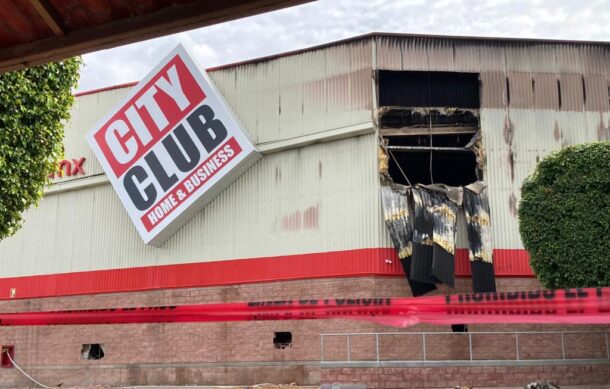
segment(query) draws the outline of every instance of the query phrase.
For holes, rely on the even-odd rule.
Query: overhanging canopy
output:
[[[146,0],[139,1],[132,0],[3,0],[0,9],[0,73],[85,53],[209,25],[266,12],[311,1],[307,0]]]

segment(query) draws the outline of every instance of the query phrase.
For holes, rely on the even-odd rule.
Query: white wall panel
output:
[[[495,246],[499,248],[522,248],[518,227],[517,210],[522,183],[534,170],[538,161],[563,146],[595,141],[599,140],[599,129],[602,122],[608,125],[609,113],[581,112],[562,112],[550,110],[504,109],[482,109],[481,114],[481,124],[486,156],[486,163],[484,177],[490,188],[490,202]],[[512,141],[507,133],[509,124],[512,129]],[[510,162],[512,154],[512,167]]]
[[[372,134],[284,151],[265,156],[159,248],[149,247],[142,242],[112,188],[109,184],[48,195],[41,202],[39,206],[27,212],[23,228],[14,236],[0,242],[0,266],[2,277],[156,265],[272,256],[374,247],[379,247],[381,243],[377,229],[382,219],[379,214],[376,160],[376,136]]]
[[[210,76],[244,125],[254,142],[260,144],[291,139],[371,121],[373,100],[371,87],[372,67],[371,40],[367,39],[279,57],[225,68],[220,68],[210,72]]]

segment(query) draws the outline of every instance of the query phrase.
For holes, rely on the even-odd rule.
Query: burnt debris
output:
[[[435,284],[436,280],[432,274],[433,242],[432,238],[433,234],[433,225],[434,221],[431,213],[432,199],[428,192],[418,187],[410,189],[414,205],[413,240],[413,259],[411,265],[411,277],[417,281],[430,284]]]
[[[433,218],[433,243],[432,276],[443,283],[453,288],[455,287],[454,281],[455,255],[455,246],[457,215],[458,208],[457,204],[450,200],[447,195],[447,187],[443,185],[434,185],[427,188],[430,192],[433,203],[430,212]]]
[[[411,277],[412,258],[413,250],[413,225],[412,225],[414,214],[407,193],[408,187],[400,185],[382,186],[382,198],[385,220],[386,225],[404,271],[413,295],[417,297],[436,289],[435,283],[420,282]]]
[[[486,187],[480,183],[475,183],[465,187],[463,193],[463,200],[467,229],[469,252],[469,258],[471,266],[473,289],[474,292],[496,292],[495,275],[493,264],[493,252],[491,240],[491,233],[490,210]]]
[[[451,187],[444,185],[418,185],[411,187],[395,184],[382,186],[382,201],[386,225],[404,270],[413,295],[417,297],[436,289],[436,284],[443,283],[453,288],[455,284],[455,263],[457,224],[458,213],[463,209],[466,219],[470,259],[474,292],[495,292],[495,276],[493,264],[493,251],[491,239],[491,226],[489,214],[489,205],[485,185],[480,181],[464,187]]]
[[[476,73],[421,71],[395,71],[379,70],[376,75],[379,107],[377,113],[380,141],[378,156],[379,168],[383,183],[382,194],[386,222],[414,296],[420,295],[433,291],[440,282],[454,288],[457,221],[463,205],[466,218],[474,292],[496,291],[492,254],[489,206],[484,184],[480,182],[485,161],[480,125],[480,76]]]

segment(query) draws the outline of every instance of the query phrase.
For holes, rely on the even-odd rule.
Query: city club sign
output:
[[[260,156],[253,146],[219,94],[189,56],[181,45],[175,49],[132,90],[130,94],[89,132],[87,138],[109,179],[145,243],[155,245],[161,244],[196,213],[255,162]]]

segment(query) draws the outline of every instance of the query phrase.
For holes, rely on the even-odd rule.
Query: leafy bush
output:
[[[73,102],[72,89],[76,84],[80,67],[82,62],[80,58],[73,58],[58,62],[7,73],[0,74],[0,240],[10,236],[18,230],[22,222],[21,213],[41,199],[49,174],[55,170],[57,162],[63,154],[63,121],[69,118],[70,108]]]
[[[519,206],[519,226],[522,240],[531,257],[531,265],[537,277],[546,288],[594,287],[610,285],[610,142],[599,142],[564,148],[541,161],[533,175],[526,180],[522,187],[522,199]]]

